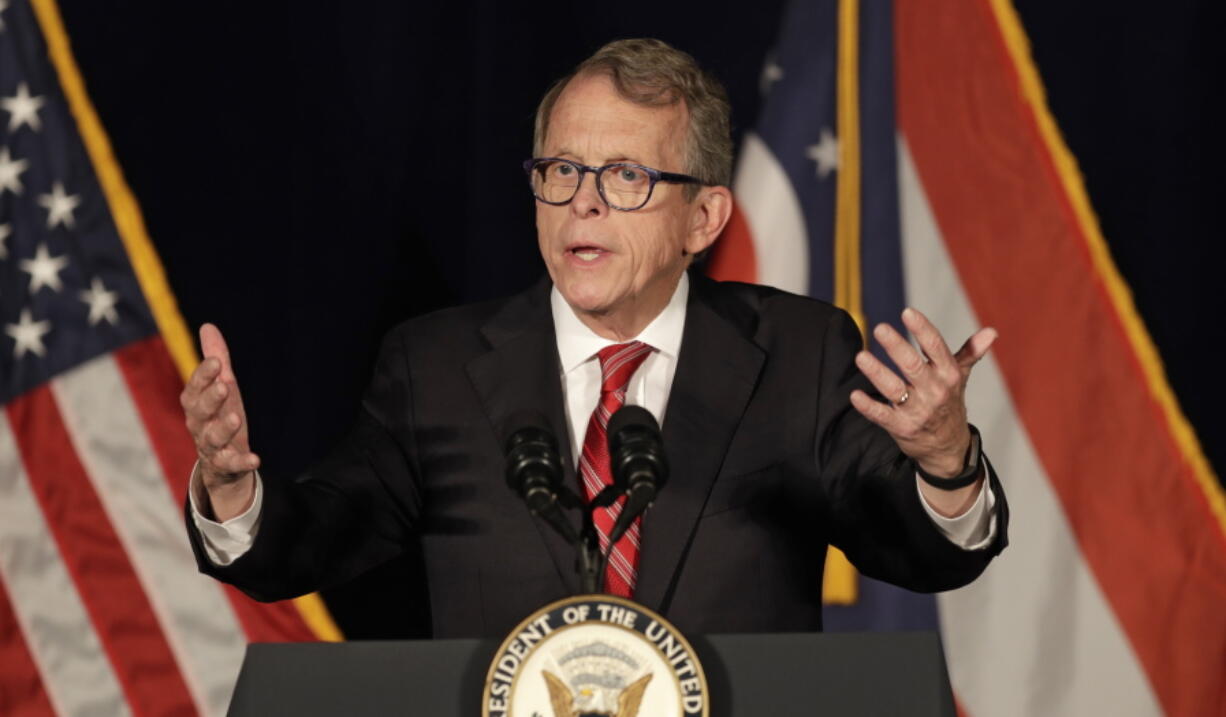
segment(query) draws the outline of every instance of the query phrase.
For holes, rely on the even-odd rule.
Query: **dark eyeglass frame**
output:
[[[620,211],[634,211],[642,208],[648,203],[658,182],[706,185],[703,181],[690,175],[668,172],[629,162],[618,162],[598,167],[586,165],[567,159],[555,157],[541,157],[525,160],[522,165],[526,173],[534,197],[539,201],[554,206],[561,206],[570,203],[581,187],[585,173],[595,174],[598,193],[604,203],[612,209]],[[617,206],[610,202],[605,193],[603,183],[603,175],[608,169],[627,167],[643,171],[650,180],[649,187],[642,203],[637,206],[628,208]],[[542,162],[562,162],[574,168],[581,173],[570,198],[563,201],[550,201],[537,194],[533,181],[533,173],[537,165]]]

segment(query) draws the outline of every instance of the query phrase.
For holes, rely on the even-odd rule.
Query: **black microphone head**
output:
[[[660,433],[659,425],[652,413],[641,406],[629,405],[624,405],[613,414],[608,423],[607,432],[611,442],[614,436],[622,433],[625,428],[630,427],[637,431],[651,431],[658,437]]]
[[[607,431],[614,484],[622,491],[627,491],[639,484],[650,484],[653,495],[667,480],[669,471],[658,423],[650,412],[639,406],[626,405],[615,412],[609,421]]]
[[[537,411],[521,410],[511,415],[503,426],[506,439],[504,443],[504,453],[509,455],[514,447],[528,441],[540,440],[549,443],[556,450],[557,443],[552,429],[544,416]]]
[[[527,497],[529,490],[540,489],[555,493],[562,480],[562,469],[555,437],[545,418],[536,412],[522,411],[513,415],[506,425],[509,431],[504,447],[506,455],[506,477],[509,487]]]

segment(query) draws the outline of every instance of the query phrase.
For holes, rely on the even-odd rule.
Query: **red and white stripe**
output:
[[[71,440],[105,512],[101,517],[113,525],[178,663],[196,704],[207,712],[220,711],[228,702],[247,640],[219,583],[199,573],[184,533],[181,512],[143,428],[120,369],[109,355],[86,363],[52,382],[52,391]],[[94,419],[105,410],[106,422]]]
[[[786,173],[764,141],[752,132],[746,132],[734,181],[737,209],[744,219],[733,223],[721,239],[718,259],[730,252],[742,256],[753,256],[754,276],[737,275],[745,260],[733,262],[725,272],[716,267],[713,274],[725,279],[735,279],[759,283],[803,295],[809,293],[809,244],[801,204]]]
[[[1226,527],[1210,509],[1208,494],[1221,488],[1198,482],[1196,443],[1178,438],[1177,408],[1146,338],[1128,332],[1141,323],[1129,301],[1108,285],[1118,280],[1081,208],[1080,181],[1030,84],[1029,60],[1009,51],[1020,30],[1006,3],[942,3],[939,13],[920,3],[900,2],[896,14],[899,122],[917,181],[929,207],[970,315],[999,329],[1003,340],[993,354],[1000,376],[997,414],[1015,422],[1031,472],[1016,474],[1009,480],[1040,480],[1048,492],[1016,505],[1016,540],[983,582],[969,590],[991,594],[993,606],[1011,605],[1033,630],[1023,666],[1042,680],[1046,696],[1025,695],[1049,714],[1223,714],[1226,702],[1221,684],[1226,668]],[[980,648],[951,661],[952,678],[972,715],[995,714],[1012,701],[993,692],[975,697],[964,670],[1007,670],[1006,650]],[[983,631],[997,629],[1005,617],[986,612]],[[1029,544],[1046,539],[1054,540],[1037,556]],[[917,223],[907,222],[904,242],[912,244]],[[1086,670],[1071,682],[1063,668]],[[1006,566],[1023,560],[1010,580]],[[1024,520],[1041,531],[1027,536]],[[949,603],[951,615],[965,603]]]
[[[0,580],[0,665],[4,665],[5,674],[4,689],[0,691],[0,712],[11,715],[23,715],[30,717],[56,714],[41,674],[23,634],[4,584]]]
[[[68,714],[225,714],[248,640],[314,640],[291,604],[259,605],[198,572],[184,531],[181,504],[194,454],[176,403],[180,382],[161,340],[155,337],[87,362],[10,402],[0,418],[0,645],[6,667],[0,674],[0,714]]]
[[[8,644],[6,652],[16,655],[15,673],[6,660],[0,692],[0,712],[7,714],[25,710],[37,714],[39,704],[50,704],[60,714],[82,714],[94,709],[97,713],[128,714],[124,692],[111,661],[106,656],[90,616],[62,557],[57,539],[45,517],[24,465],[19,459],[17,439],[9,416],[0,416],[0,583],[7,594],[6,611],[0,620],[13,627],[20,644]],[[29,671],[30,665],[36,668],[39,686]],[[22,645],[28,653],[22,656]]]
[[[965,588],[938,596],[942,635],[955,691],[965,712],[976,717],[1015,715],[1160,715],[1154,695],[1120,625],[1078,545],[1063,506],[1039,458],[997,362],[997,356],[1016,350],[1018,339],[1005,333],[998,347],[976,366],[968,396],[968,411],[979,428],[1012,508],[1009,546],[978,580]],[[904,142],[899,141],[900,199],[902,205],[904,265],[908,304],[922,308],[950,340],[971,334],[984,323],[978,319],[955,271]],[[1105,488],[1118,479],[1095,472]]]

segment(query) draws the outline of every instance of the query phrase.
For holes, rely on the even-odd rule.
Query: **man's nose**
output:
[[[594,217],[608,213],[609,209],[599,194],[596,174],[586,171],[581,178],[578,189],[570,204],[572,212],[581,217]]]

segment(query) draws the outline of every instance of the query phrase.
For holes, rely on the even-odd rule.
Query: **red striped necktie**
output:
[[[612,483],[611,461],[608,449],[607,426],[611,415],[624,404],[628,384],[635,371],[654,349],[650,346],[638,341],[609,346],[598,352],[602,375],[600,397],[589,421],[580,458],[580,474],[586,500],[590,502],[604,487]],[[605,592],[628,598],[632,596],[636,584],[640,545],[640,519],[635,520],[611,552],[606,573]],[[612,505],[597,509],[593,517],[602,553],[608,550],[609,535],[625,501],[624,495]]]

